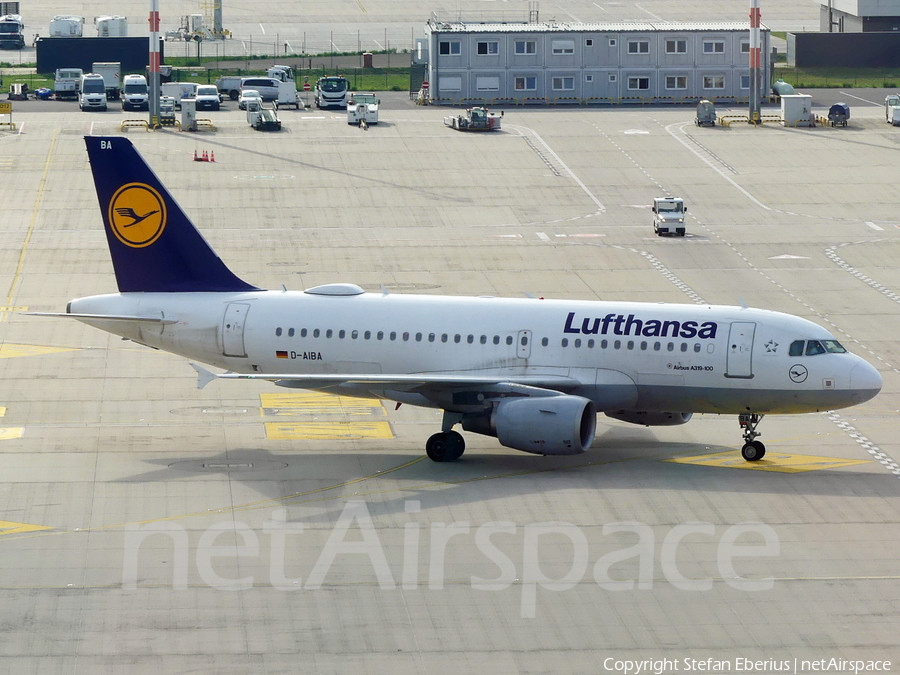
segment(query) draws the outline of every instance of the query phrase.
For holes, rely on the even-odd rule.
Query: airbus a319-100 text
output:
[[[229,371],[216,375],[195,364],[202,384],[215,378],[269,380],[280,386],[379,399],[443,410],[442,429],[427,440],[426,453],[435,461],[456,460],[463,454],[465,442],[455,428],[496,437],[502,445],[538,455],[582,454],[594,441],[598,411],[618,420],[648,426],[685,424],[693,413],[737,414],[742,431],[744,460],[757,461],[766,453],[756,428],[765,414],[799,414],[847,407],[864,402],[879,393],[883,378],[867,361],[846,351],[827,329],[798,316],[748,307],[368,293],[353,283],[334,283],[293,292],[261,290],[235,276],[215,253],[127,138],[90,136],[85,138],[119,292],[71,300],[64,315],[133,341]]]

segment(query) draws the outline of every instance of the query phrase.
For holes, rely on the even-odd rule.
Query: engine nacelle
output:
[[[465,416],[461,423],[465,430],[497,437],[502,445],[534,454],[549,455],[571,455],[583,453],[593,443],[596,427],[596,408],[592,401],[582,397],[567,395],[545,397],[505,399],[489,414]]]
[[[661,412],[619,410],[604,413],[609,417],[633,424],[648,426],[675,426],[687,423],[692,418],[692,413]]]

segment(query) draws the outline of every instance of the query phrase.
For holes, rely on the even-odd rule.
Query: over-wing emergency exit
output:
[[[738,415],[742,430],[744,459],[755,462],[766,453],[756,428],[764,414],[797,414],[848,407],[869,400],[881,390],[882,377],[867,361],[846,351],[829,331],[805,319],[778,312],[732,306],[411,295],[370,293],[351,283],[334,283],[296,292],[260,290],[238,278],[221,261],[127,138],[86,136],[87,148],[120,293],[72,299],[63,315],[136,342],[231,371],[217,376],[197,366],[202,379],[264,379],[281,386],[376,398],[444,410],[442,428],[425,444],[428,457],[439,462],[461,457],[466,443],[455,429],[496,437],[502,445],[535,454],[559,455],[584,453],[594,439],[597,413],[642,426],[685,424],[694,412]]]

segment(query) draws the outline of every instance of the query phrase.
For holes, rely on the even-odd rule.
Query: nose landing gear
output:
[[[741,451],[742,457],[749,462],[758,461],[764,457],[766,453],[765,445],[761,442],[755,439],[762,434],[755,430],[765,415],[760,414],[743,414],[739,415],[739,425],[743,430],[743,438],[745,443]]]

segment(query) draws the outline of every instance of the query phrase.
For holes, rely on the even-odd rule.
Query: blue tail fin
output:
[[[216,254],[127,138],[86,136],[85,140],[116,277],[120,292],[214,292],[259,290],[236,277]]]

